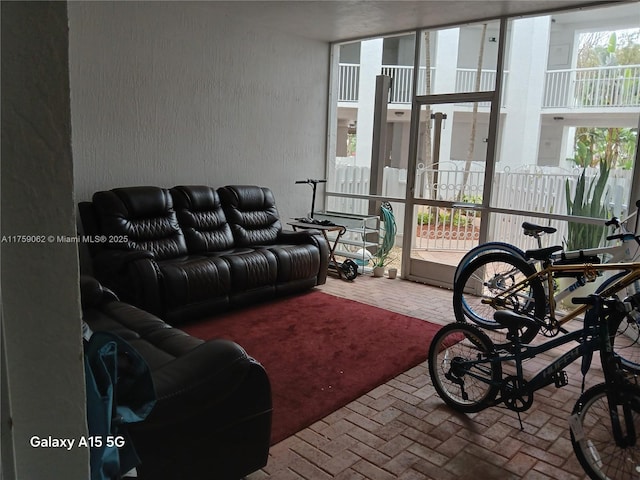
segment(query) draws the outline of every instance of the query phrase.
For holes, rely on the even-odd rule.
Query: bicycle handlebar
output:
[[[614,216],[609,220],[605,222],[605,226],[610,226],[614,225],[617,227],[621,226],[620,225],[620,222],[618,218]]]
[[[297,184],[310,184],[325,183],[328,181],[325,179],[308,179],[304,180],[300,180],[294,182]]]
[[[591,295],[587,297],[575,297],[571,299],[572,304],[581,305],[595,305],[597,300],[596,301],[597,296],[595,295]]]
[[[622,234],[617,234],[611,235],[606,237],[606,240],[620,240],[627,241],[636,238],[633,234],[629,233],[620,233]]]
[[[573,304],[590,305],[588,306],[600,305],[604,305],[620,313],[631,314],[629,313],[637,312],[639,298],[640,294],[635,294],[622,300],[614,296],[606,299],[596,294],[592,294],[586,297],[576,297],[571,300]]]

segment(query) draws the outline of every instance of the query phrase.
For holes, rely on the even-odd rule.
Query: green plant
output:
[[[566,159],[581,167],[596,166],[600,160],[604,158],[610,168],[617,168],[630,169],[635,159],[635,149],[637,141],[637,129],[612,127],[605,128],[579,127],[576,132],[575,152],[574,157]]]
[[[391,256],[391,250],[387,251],[381,248],[379,248],[372,258],[374,267],[385,267],[394,260]]]
[[[601,158],[599,162],[600,170],[599,175],[591,179],[587,189],[586,166],[577,180],[574,198],[570,199],[570,183],[568,178],[565,183],[567,210],[568,215],[595,218],[606,218],[608,214],[605,191],[606,185],[609,175],[610,167],[605,158]],[[574,222],[568,222],[568,235],[565,241],[567,249],[573,250],[596,247],[600,245],[606,229],[605,225],[586,224]]]
[[[458,211],[454,212],[452,218],[450,209],[438,209],[437,218],[437,224],[443,226],[449,226],[462,227],[472,223],[472,220],[462,213]],[[435,215],[428,211],[417,213],[417,226],[428,225],[432,225],[436,224]]]
[[[462,202],[465,203],[482,204],[482,195],[474,195],[465,194],[462,198]]]
[[[427,211],[423,212],[418,213],[417,218],[417,224],[420,225],[425,225],[433,223],[433,214]]]
[[[440,212],[439,217],[440,223],[441,225],[457,227],[463,227],[473,222],[468,218],[459,211],[453,213],[453,218],[451,215],[451,211],[445,210]]]

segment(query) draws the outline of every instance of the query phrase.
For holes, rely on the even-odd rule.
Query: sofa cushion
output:
[[[247,246],[270,245],[275,243],[282,228],[272,191],[266,187],[252,186],[227,186],[218,189],[223,208],[232,230],[236,246]]]
[[[277,258],[278,282],[288,282],[294,280],[305,279],[316,276],[320,265],[320,250],[309,245],[276,245],[278,246],[267,247]]]
[[[185,240],[174,210],[171,196],[168,190],[150,186],[121,188],[95,193],[93,199],[95,210],[102,234],[112,239],[103,245],[108,248],[130,250],[143,250],[152,252],[157,260],[177,257],[188,253]]]
[[[218,258],[222,259],[228,263],[231,272],[232,292],[236,293],[242,291],[263,287],[274,286],[277,280],[278,264],[274,253],[265,249],[259,248],[249,252],[245,252],[234,254],[225,254]]]
[[[181,258],[157,262],[163,279],[164,297],[167,308],[171,309],[185,305],[208,301],[218,298],[221,302],[226,300],[231,288],[231,274],[228,262],[220,257],[189,256]]]
[[[183,231],[189,253],[217,252],[230,249],[234,246],[234,239],[221,204],[218,194],[215,189],[207,186],[178,186],[171,189],[171,193],[178,221]]]

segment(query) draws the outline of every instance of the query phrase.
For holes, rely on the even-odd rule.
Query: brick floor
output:
[[[478,413],[465,415],[448,408],[436,394],[431,384],[426,363],[411,369],[271,448],[269,462],[265,468],[248,476],[247,480],[273,479],[284,480],[360,479],[379,480],[395,479],[410,480],[426,479],[443,480],[465,479],[476,480],[499,479],[558,479],[569,480],[586,478],[572,450],[567,422],[567,418],[580,392],[582,377],[577,362],[567,368],[570,385],[559,389],[552,385],[536,393],[532,407],[521,414],[524,430],[520,430],[517,414],[502,407],[493,407]],[[403,280],[360,276],[353,283],[331,278],[319,290],[440,324],[453,322],[450,291]],[[603,381],[595,358],[587,379],[587,386]],[[535,372],[552,357],[541,356],[525,364],[527,372]]]

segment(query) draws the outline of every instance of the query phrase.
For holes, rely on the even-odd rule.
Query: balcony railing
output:
[[[413,67],[401,66],[383,66],[381,74],[389,76],[392,80],[392,85],[390,95],[390,103],[395,104],[410,104],[413,85]],[[421,93],[425,90],[426,80],[426,67],[420,67],[418,74],[418,85],[420,86],[419,93]],[[431,75],[434,75],[435,69],[431,68]]]
[[[413,85],[413,67],[405,66],[383,66],[380,73],[392,78],[392,85],[390,99],[390,104],[411,104],[411,97]],[[359,74],[360,66],[356,64],[340,64],[339,89],[338,102],[357,102],[359,93]],[[458,69],[456,75],[456,93],[476,91],[476,82],[477,72],[473,69]],[[479,91],[494,90],[496,71],[484,70],[481,74]],[[418,77],[418,94],[423,94],[426,90],[426,67],[420,67]],[[431,82],[435,81],[435,68],[431,68]],[[508,73],[505,72],[505,80]]]
[[[632,107],[640,107],[640,65],[580,69],[547,71],[543,103],[542,108]],[[390,104],[410,104],[413,84],[413,67],[401,66],[383,66],[381,73],[390,76],[393,80],[390,98]],[[340,64],[339,91],[338,101],[343,102],[358,102],[358,92],[360,66],[356,64]],[[477,73],[475,69],[458,69],[456,73],[456,92],[471,92],[475,91]],[[492,70],[483,70],[480,79],[480,91],[488,91],[494,89],[496,72]],[[424,93],[426,89],[426,68],[421,66],[418,78],[419,86],[418,93]],[[505,87],[509,72],[505,72],[503,82]],[[432,69],[432,83],[437,73]]]
[[[543,108],[631,107],[640,106],[640,65],[628,65],[609,67],[572,69],[548,71],[546,75],[546,81]]]
[[[360,65],[356,64],[339,64],[339,84],[338,101],[345,102],[357,102],[359,97],[359,79]]]

